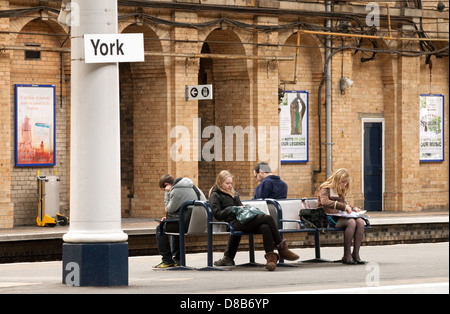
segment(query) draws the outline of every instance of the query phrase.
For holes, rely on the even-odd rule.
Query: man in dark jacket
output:
[[[254,199],[268,199],[266,198],[275,199],[287,199],[288,188],[287,184],[278,176],[273,175],[270,166],[266,163],[262,162],[257,164],[254,169],[254,176],[260,184],[255,188],[255,192]]]

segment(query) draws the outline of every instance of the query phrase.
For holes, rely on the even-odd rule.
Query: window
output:
[[[27,50],[25,52],[25,60],[40,60],[41,58],[41,51],[37,51]],[[32,43],[28,43],[24,45],[28,47],[41,47],[41,45],[39,44]]]

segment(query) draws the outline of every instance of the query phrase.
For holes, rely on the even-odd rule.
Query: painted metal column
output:
[[[332,165],[332,103],[332,82],[331,59],[327,67],[326,76],[326,178],[328,178],[333,174]],[[326,41],[326,59],[327,61],[331,54],[332,41],[331,36],[327,36]],[[327,0],[326,5],[326,12],[332,12],[331,1]],[[331,29],[331,21],[329,18],[326,22],[327,28]]]
[[[129,237],[121,230],[120,145],[119,71],[117,63],[87,64],[84,60],[84,34],[118,34],[117,0],[73,0],[71,4],[72,15],[71,64],[71,127],[70,184],[70,227],[68,233],[63,236],[63,283],[96,286],[128,284],[128,246],[126,242]],[[121,276],[116,273],[124,272],[126,266],[126,279],[115,282],[110,279]],[[90,278],[83,284],[83,277],[92,276],[93,271],[103,278]],[[94,261],[101,269],[89,269],[89,260]],[[112,245],[122,243],[127,247],[119,246],[120,255],[115,251],[117,246]],[[117,255],[122,262],[115,267]]]
[[[128,240],[121,228],[120,151],[119,84],[118,63],[100,64],[85,64],[84,59],[84,34],[117,34],[117,0],[76,0],[71,2],[74,17],[79,10],[79,20],[75,17],[72,27],[71,106],[71,145],[70,174],[70,230],[63,238],[65,242],[120,242]]]

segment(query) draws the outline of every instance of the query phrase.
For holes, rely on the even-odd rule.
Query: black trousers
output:
[[[241,224],[237,221],[233,222],[233,226],[236,231],[241,231],[246,233],[257,234],[262,234],[265,252],[269,253],[274,251],[276,245],[280,244],[282,240],[280,235],[276,224],[272,216],[268,215],[259,215],[244,225]],[[236,255],[241,238],[241,236],[236,236],[230,235],[228,243],[224,255],[234,260],[235,255]]]

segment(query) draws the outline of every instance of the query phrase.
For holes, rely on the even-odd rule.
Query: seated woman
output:
[[[241,231],[246,233],[261,234],[263,235],[264,248],[266,253],[265,256],[267,262],[266,267],[269,271],[275,271],[278,260],[281,258],[292,261],[299,259],[298,255],[289,250],[286,240],[282,240],[275,222],[273,218],[269,215],[259,215],[254,218],[244,225],[238,222],[231,208],[235,206],[243,206],[240,200],[239,195],[235,190],[233,186],[233,177],[230,172],[223,170],[218,175],[216,181],[216,185],[211,188],[209,195],[209,202],[215,218],[221,221],[230,222],[236,231]],[[234,265],[234,258],[236,254],[239,243],[235,238],[230,236],[230,238],[223,258],[216,265]],[[279,255],[273,251],[277,248]]]
[[[359,208],[350,206],[345,202],[345,197],[350,188],[350,177],[349,172],[345,169],[342,168],[335,171],[330,178],[319,187],[318,198],[318,207],[324,207],[326,214],[335,214],[346,211],[349,215],[352,211],[359,212]],[[350,218],[335,216],[328,216],[332,226],[336,226],[338,228],[345,228],[344,233],[344,255],[341,261],[345,264],[365,264],[365,262],[360,259],[359,251],[364,235],[365,221],[360,218]],[[353,252],[351,252],[351,248],[352,240],[354,240],[354,245]]]

